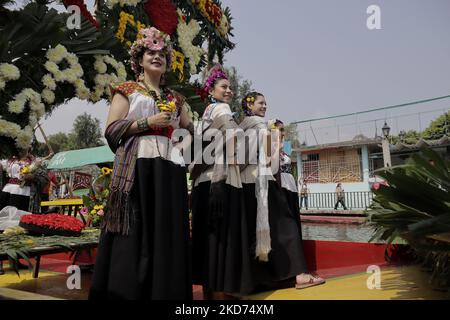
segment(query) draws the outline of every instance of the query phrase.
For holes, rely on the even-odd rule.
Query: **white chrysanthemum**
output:
[[[200,24],[194,19],[190,20],[189,24],[186,24],[181,18],[177,28],[179,44],[184,54],[189,61],[190,73],[194,75],[197,71],[197,66],[201,60],[201,58],[205,53],[204,49],[200,47],[194,46],[192,43],[194,39],[201,29]],[[178,14],[182,17],[182,11],[178,9]]]
[[[0,78],[3,78],[7,80],[16,80],[20,78],[20,72],[18,68],[15,65],[6,63],[2,63],[1,65],[0,63]]]
[[[54,78],[57,82],[61,82],[66,81],[66,77],[64,72],[57,70],[54,74]]]
[[[67,55],[68,53],[66,48],[60,44],[59,44],[54,48],[50,48],[52,49],[47,50],[47,58],[51,61],[57,63],[61,62]]]
[[[84,87],[85,88],[80,88],[75,91],[77,91],[77,95],[81,100],[85,100],[89,99],[90,95],[90,93],[88,89]]]
[[[99,75],[96,75],[94,79],[96,83],[97,84],[103,87],[107,84],[107,78],[106,76],[102,74],[97,74]]]
[[[44,65],[46,69],[50,72],[54,74],[58,72],[59,70],[59,68],[57,64],[51,61],[47,61]]]
[[[85,85],[84,80],[82,79],[77,79],[72,83],[76,86],[74,87],[84,87]]]
[[[53,103],[55,99],[55,95],[54,92],[48,89],[44,89],[41,94],[43,100],[49,104],[51,104]]]
[[[50,74],[47,74],[42,77],[42,82],[44,86],[51,90],[55,90],[56,88],[56,83],[55,81]]]
[[[29,133],[28,130],[22,130],[18,132],[16,139],[16,144],[18,148],[23,149],[28,149],[29,145],[30,146],[32,139],[32,134]]]
[[[25,105],[24,101],[22,100],[13,100],[8,103],[8,109],[10,113],[14,113],[18,114],[23,112]]]
[[[13,138],[15,138],[20,131],[20,126],[14,123],[4,120],[0,118],[0,134],[6,136]]]
[[[63,60],[64,56],[59,53],[55,50],[53,49],[49,49],[46,54],[47,58],[50,62],[59,63]]]
[[[78,77],[82,77],[84,73],[84,72],[80,64],[77,64],[73,66],[68,70],[71,70],[74,74],[74,75]]]
[[[78,78],[76,73],[72,70],[71,69],[67,69],[63,71],[64,76],[65,80],[71,83],[74,83],[77,79]]]
[[[107,69],[107,66],[103,61],[98,59],[94,64],[94,66],[95,70],[99,72],[100,73],[106,73]]]
[[[118,73],[117,73],[120,80],[121,81],[126,81],[127,73],[125,67],[122,63],[119,63]]]

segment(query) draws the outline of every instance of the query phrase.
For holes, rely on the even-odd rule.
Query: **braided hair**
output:
[[[265,96],[261,93],[254,91],[247,93],[243,98],[241,102],[241,105],[244,112],[245,116],[252,116],[254,115],[250,108],[249,109],[249,104],[253,103],[255,102],[257,97],[260,96],[264,97]]]

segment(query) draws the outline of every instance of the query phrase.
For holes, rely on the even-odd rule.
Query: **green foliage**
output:
[[[104,167],[101,172],[94,181],[88,195],[84,195],[82,196],[84,208],[81,209],[87,211],[88,219],[90,226],[97,227],[99,226],[104,213],[106,213],[107,202],[109,195],[109,186],[111,181],[112,175],[111,169]],[[98,212],[102,212],[100,216]]]
[[[421,137],[421,133],[420,133],[415,130],[410,130],[406,131],[401,131],[398,136],[393,136],[391,142],[393,144],[395,144],[399,142],[407,144],[413,144],[417,143],[420,139]]]
[[[293,148],[297,148],[300,147],[300,143],[299,138],[297,126],[296,124],[290,124],[284,126],[285,130],[285,140],[287,141],[291,141],[292,145]]]
[[[102,135],[100,127],[100,121],[96,118],[92,118],[88,113],[84,113],[76,117],[73,125],[72,136],[69,138],[72,149],[81,149],[95,147],[104,145],[101,139]]]
[[[406,164],[389,168],[378,169],[377,174],[386,180],[389,186],[375,190],[374,205],[367,211],[369,224],[375,227],[375,233],[371,240],[377,239],[386,240],[388,245],[398,237],[405,239],[419,254],[425,261],[431,257],[427,253],[432,253],[434,276],[440,277],[440,284],[443,280],[446,288],[450,288],[450,273],[445,275],[435,270],[443,270],[444,266],[449,267],[450,242],[435,241],[435,236],[450,234],[450,164],[439,156],[436,152],[429,149],[423,149],[421,153],[413,155]]]
[[[233,99],[230,106],[233,112],[238,112],[240,119],[243,115],[243,112],[241,102],[244,97],[248,92],[252,91],[252,82],[246,79],[243,79],[242,75],[239,74],[237,69],[233,66],[225,68],[227,72],[232,90],[234,93]]]
[[[36,248],[40,248],[44,247],[51,248],[62,248],[72,252],[82,250],[82,248],[98,242],[100,230],[96,229],[84,229],[79,237],[51,236],[33,236],[26,234],[9,235],[5,234],[0,234],[0,253],[6,254],[10,263],[17,275],[19,275],[18,269],[17,267],[19,259],[23,258],[27,261],[30,269],[32,268],[32,264],[29,258],[31,252]]]
[[[424,130],[423,135],[422,135],[424,139],[438,139],[445,135],[449,136],[450,134],[450,111],[445,113],[432,122],[428,128]]]
[[[420,139],[431,140],[436,140],[441,138],[444,136],[450,136],[450,111],[443,114],[430,123],[430,124],[424,131],[420,132],[414,130],[402,131],[396,136],[391,136],[391,143],[394,144],[401,142],[407,144],[413,144],[417,143]]]

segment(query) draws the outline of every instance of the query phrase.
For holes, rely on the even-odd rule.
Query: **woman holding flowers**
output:
[[[30,182],[33,178],[30,174],[30,170],[29,168],[35,158],[30,154],[28,149],[19,150],[18,156],[15,156],[8,160],[2,161],[2,166],[6,171],[8,179],[0,194],[0,210],[7,206],[12,206],[24,211],[28,211],[30,206],[30,184],[25,182]]]
[[[180,127],[186,128],[191,125],[186,108],[180,96],[162,86],[161,80],[165,72],[170,69],[171,47],[169,36],[152,27],[140,30],[142,38],[134,42],[131,49],[131,64],[139,80],[112,85],[112,100],[107,122],[105,136],[115,156],[108,201],[101,224],[102,229],[90,295],[90,299],[192,299],[192,294],[188,251],[189,231],[186,174],[182,157],[171,139],[173,130]]]

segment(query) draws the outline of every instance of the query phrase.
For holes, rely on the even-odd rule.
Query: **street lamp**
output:
[[[384,166],[386,167],[390,167],[391,165],[390,145],[388,139],[390,131],[390,127],[388,126],[386,122],[385,122],[383,127],[382,128],[383,135],[382,144],[383,154]]]
[[[382,126],[382,131],[385,138],[387,139],[389,135],[390,131],[391,128],[388,126],[386,122],[385,121],[383,128]]]

